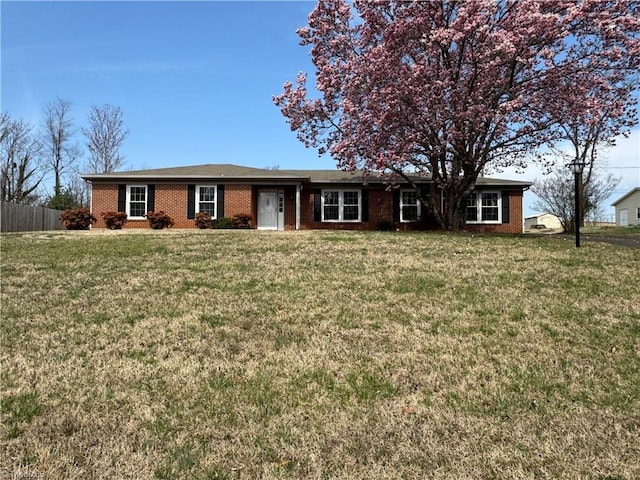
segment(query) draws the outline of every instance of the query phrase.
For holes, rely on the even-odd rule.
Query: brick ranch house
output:
[[[144,214],[150,211],[164,211],[174,219],[176,228],[195,228],[194,218],[198,212],[209,212],[213,218],[231,217],[237,214],[250,214],[254,228],[269,230],[328,229],[375,230],[381,221],[392,222],[394,228],[404,230],[435,227],[435,223],[408,184],[400,184],[394,190],[388,190],[382,179],[371,174],[365,182],[361,173],[351,173],[338,170],[275,170],[251,168],[226,164],[208,164],[204,165],[85,175],[81,177],[91,183],[91,211],[99,219],[94,228],[106,228],[100,213],[110,211],[125,211],[128,216],[127,228],[150,228]],[[475,192],[468,201],[466,228],[471,231],[506,233],[523,233],[523,193],[531,184],[526,182],[494,179],[483,177],[477,180]],[[424,194],[432,194],[433,183],[428,176],[416,176],[412,179],[423,189]]]

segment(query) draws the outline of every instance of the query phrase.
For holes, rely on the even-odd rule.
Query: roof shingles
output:
[[[97,182],[136,180],[210,179],[214,180],[262,181],[271,180],[276,181],[325,183],[361,184],[365,182],[362,171],[346,172],[338,169],[330,170],[292,170],[264,169],[240,166],[229,164],[203,164],[205,165],[186,166],[118,172],[99,174],[86,174],[81,176],[86,180]],[[502,186],[527,187],[532,184],[527,182],[479,177],[476,184],[487,186]],[[380,175],[371,172],[366,178],[366,183],[384,183],[384,178]],[[413,180],[420,184],[430,182],[431,177],[422,175],[415,175]]]

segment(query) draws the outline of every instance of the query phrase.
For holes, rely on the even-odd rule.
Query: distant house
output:
[[[562,230],[563,228],[560,221],[558,217],[551,213],[546,212],[526,217],[524,225],[525,230],[546,229]]]
[[[149,228],[144,215],[150,211],[164,211],[174,219],[176,228],[195,228],[195,215],[200,212],[207,212],[214,218],[231,217],[237,214],[247,214],[252,217],[254,228],[268,230],[327,229],[372,230],[383,224],[401,230],[434,227],[433,213],[428,211],[429,207],[420,203],[414,189],[407,183],[400,183],[396,189],[389,190],[380,176],[371,173],[365,180],[361,172],[351,173],[338,170],[277,170],[261,169],[225,164],[203,165],[86,175],[81,176],[91,184],[91,210],[98,219],[95,228],[106,228],[100,213],[110,211],[122,211],[128,214],[127,228]],[[532,184],[526,182],[485,178],[477,178],[475,189],[466,206],[466,229],[474,231],[508,233],[523,233],[523,214],[522,209],[523,191]],[[425,196],[438,194],[429,176],[413,175],[412,180]]]
[[[640,226],[640,187],[636,187],[614,202],[611,205],[615,207],[615,220],[617,226],[627,226],[631,225]]]

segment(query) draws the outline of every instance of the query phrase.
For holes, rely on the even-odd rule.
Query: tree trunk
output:
[[[60,175],[56,170],[55,175],[54,194],[55,198],[61,195],[61,189],[62,191],[61,184]]]
[[[446,187],[439,189],[441,196],[432,195],[432,207],[436,217],[441,227],[445,230],[458,231],[463,230],[466,224],[466,201],[468,197],[473,191],[462,183],[444,186]]]
[[[459,231],[464,229],[466,224],[465,220],[466,216],[465,209],[459,206],[452,210],[451,226],[449,230]]]

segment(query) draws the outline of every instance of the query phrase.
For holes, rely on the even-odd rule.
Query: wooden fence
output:
[[[0,202],[0,232],[7,232],[35,231],[58,230],[63,230],[65,229],[60,220],[61,211],[52,209],[6,202]]]

